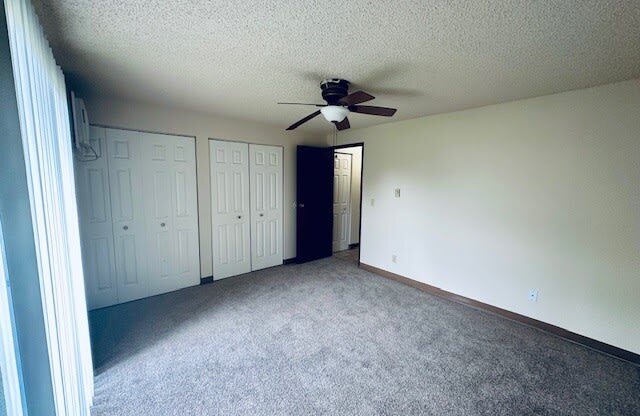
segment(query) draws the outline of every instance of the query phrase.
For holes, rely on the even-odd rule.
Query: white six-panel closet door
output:
[[[198,255],[197,218],[195,168],[195,144],[193,139],[152,133],[137,133],[143,146],[144,187],[141,191],[145,206],[145,216],[147,235],[147,249],[146,256],[149,275],[149,295],[164,293],[184,287],[199,284]]]
[[[117,279],[115,266],[111,200],[109,189],[109,170],[106,156],[107,152],[106,133],[104,128],[91,126],[90,131],[90,140],[92,148],[96,151],[97,160],[87,156],[85,161],[81,159],[74,163],[80,228],[84,269],[86,281],[87,301],[89,309],[100,308],[118,303]]]
[[[107,146],[115,255],[115,262],[117,279],[118,301],[124,302],[148,296],[149,289],[148,284],[149,275],[146,256],[149,254],[146,233],[144,198],[142,194],[144,187],[143,179],[144,169],[143,144],[136,132],[113,129],[106,129]]]
[[[176,278],[175,283],[168,286],[172,289],[177,286],[182,287],[200,284],[199,224],[198,220],[196,158],[195,138],[178,137],[173,143],[173,165],[172,202],[174,209],[174,240],[173,245],[175,252],[175,263],[174,274]]]
[[[249,150],[250,162],[249,166],[250,178],[251,226],[251,257],[252,271],[283,264],[283,196],[282,192],[283,148],[278,146],[270,146],[249,144]]]
[[[195,138],[148,133],[91,126],[91,144],[98,157],[88,153],[78,158],[75,164],[83,258],[89,310],[200,284],[199,258],[195,149]]]
[[[220,279],[245,273],[251,271],[249,205],[249,192],[248,145],[244,143],[210,140],[211,192],[213,275],[214,279]]]

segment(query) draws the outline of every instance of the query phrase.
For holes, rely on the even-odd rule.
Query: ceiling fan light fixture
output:
[[[322,107],[320,111],[327,121],[337,123],[342,122],[346,118],[350,111],[345,107],[333,105],[328,106]]]
[[[320,84],[323,99],[328,105],[317,104],[295,103],[277,103],[281,104],[310,105],[321,108],[298,121],[285,129],[288,131],[293,130],[305,123],[322,114],[326,120],[335,124],[337,130],[343,130],[351,128],[348,116],[350,112],[378,116],[391,117],[396,113],[396,109],[384,107],[365,105],[359,105],[372,100],[376,97],[363,91],[356,91],[349,94],[349,82],[342,79],[327,79]]]

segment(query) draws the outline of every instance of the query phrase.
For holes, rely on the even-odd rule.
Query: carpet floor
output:
[[[637,367],[527,326],[484,312],[439,298],[357,268],[354,263],[337,257],[305,264],[282,266],[92,312],[90,317],[96,370],[94,415],[474,415],[640,415],[640,372]]]

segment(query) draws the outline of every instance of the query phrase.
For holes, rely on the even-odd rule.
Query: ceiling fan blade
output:
[[[288,127],[286,130],[292,130],[303,124],[308,121],[321,114],[320,110],[317,111],[307,116]]]
[[[349,106],[349,110],[352,112],[371,115],[391,117],[396,113],[397,109],[391,108],[372,106],[368,106],[352,105],[354,106]]]
[[[363,91],[357,91],[346,96],[339,100],[339,103],[343,105],[349,105],[347,106],[358,104],[369,101],[374,99],[375,97]]]
[[[348,119],[346,116],[343,121],[335,123],[336,126],[339,131],[348,129],[350,128],[350,124]]]
[[[319,104],[307,103],[289,102],[279,102],[276,104],[283,105],[305,105],[310,106],[323,107],[327,105],[325,104]]]

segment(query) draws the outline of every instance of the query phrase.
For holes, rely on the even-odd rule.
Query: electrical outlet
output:
[[[397,263],[397,257],[394,253],[392,256],[392,261],[393,263]]]
[[[538,298],[538,290],[536,289],[531,289],[528,293],[528,297],[529,301],[533,302],[537,302]]]
[[[396,188],[395,191],[395,196],[396,198],[400,198],[400,188]]]

